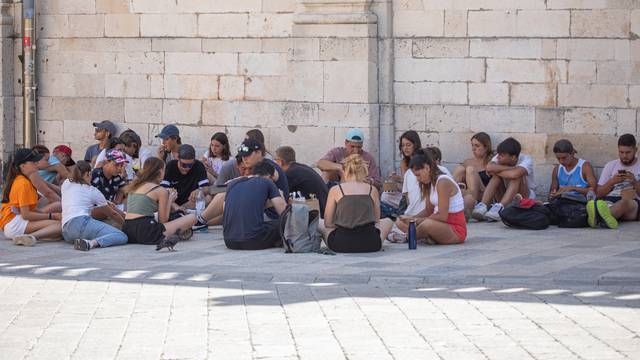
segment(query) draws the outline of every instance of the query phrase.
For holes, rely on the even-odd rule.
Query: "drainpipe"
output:
[[[35,58],[36,44],[35,37],[35,0],[23,0],[22,26],[23,68],[23,143],[24,147],[29,148],[37,144],[37,134],[36,103],[37,97],[36,93]]]

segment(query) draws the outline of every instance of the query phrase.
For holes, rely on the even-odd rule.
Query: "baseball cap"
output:
[[[174,125],[169,124],[163,127],[159,135],[154,136],[157,138],[166,139],[172,136],[179,136],[179,132],[178,128]]]
[[[117,164],[128,163],[128,161],[126,157],[122,151],[115,149],[110,149],[106,154],[106,159],[110,161],[114,161]]]
[[[71,157],[72,155],[72,149],[69,147],[65,145],[59,145],[54,148],[53,152],[60,152],[65,154]]]
[[[100,123],[94,122],[93,125],[94,127],[101,130],[105,130],[109,132],[112,136],[116,136],[117,131],[116,127],[114,123],[108,120],[104,120],[106,121],[98,122]]]
[[[346,136],[346,140],[348,141],[357,142],[363,142],[364,140],[364,134],[362,130],[358,128],[351,128],[348,132]]]
[[[253,152],[262,150],[262,144],[256,140],[254,139],[245,139],[243,143],[238,147],[238,155],[241,157],[245,157],[251,155]]]
[[[14,166],[18,166],[25,163],[30,161],[32,162],[36,162],[41,160],[43,156],[30,149],[23,148],[16,150],[14,157]]]

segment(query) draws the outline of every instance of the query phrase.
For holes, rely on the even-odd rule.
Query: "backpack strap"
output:
[[[290,240],[285,237],[285,230],[287,222],[292,212],[292,206],[288,204],[283,212],[280,216],[279,230],[281,238],[283,243],[283,247],[285,248],[285,253],[291,253],[293,248]]]

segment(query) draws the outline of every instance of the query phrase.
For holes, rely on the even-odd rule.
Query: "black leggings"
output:
[[[333,251],[341,253],[357,253],[376,252],[381,250],[382,244],[380,237],[380,230],[372,223],[352,229],[338,227],[329,234],[327,245]]]
[[[281,238],[278,226],[279,221],[269,221],[265,230],[262,233],[255,237],[241,241],[234,241],[225,239],[225,243],[226,247],[232,250],[261,250],[281,246],[282,244]]]

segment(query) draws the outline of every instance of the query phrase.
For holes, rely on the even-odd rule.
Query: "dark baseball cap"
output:
[[[117,132],[117,129],[114,123],[108,120],[104,120],[106,121],[98,122],[100,123],[94,122],[93,125],[96,129],[105,130],[109,132],[112,136],[115,136]]]
[[[163,127],[160,133],[154,137],[159,138],[160,138],[164,140],[172,136],[179,136],[179,129],[174,125],[169,124]]]
[[[178,158],[182,160],[194,160],[196,156],[196,152],[193,146],[188,144],[183,144],[179,146],[178,154]]]
[[[245,157],[251,155],[253,152],[262,150],[263,146],[261,143],[254,139],[245,139],[243,143],[238,147],[238,155],[241,157]]]
[[[14,166],[18,166],[25,163],[30,161],[35,162],[40,161],[43,157],[43,155],[37,153],[30,149],[22,148],[15,151],[14,157]]]

